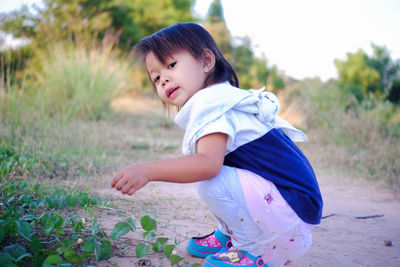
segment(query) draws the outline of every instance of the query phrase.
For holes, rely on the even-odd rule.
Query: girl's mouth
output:
[[[177,88],[172,88],[168,89],[166,93],[168,98],[170,98],[175,91],[179,89],[179,87],[175,87]]]

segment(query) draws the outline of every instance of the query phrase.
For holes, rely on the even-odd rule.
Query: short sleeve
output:
[[[215,120],[206,124],[201,130],[197,136],[195,142],[197,145],[197,141],[201,138],[209,134],[216,133],[223,133],[227,135],[227,145],[225,154],[227,154],[232,146],[234,142],[235,132],[235,128],[231,118],[229,115],[230,112],[227,112]]]

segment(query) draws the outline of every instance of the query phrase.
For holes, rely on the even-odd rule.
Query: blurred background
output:
[[[178,185],[153,183],[131,198],[125,198],[110,187],[110,181],[117,170],[130,163],[179,155],[183,132],[173,125],[174,110],[166,111],[154,93],[146,72],[131,56],[131,48],[142,38],[177,22],[198,22],[212,34],[225,56],[238,73],[241,89],[264,87],[278,95],[281,105],[279,114],[308,135],[310,142],[298,144],[310,160],[319,180],[325,199],[324,218],[336,215],[328,212],[342,212],[336,221],[329,219],[317,234],[315,250],[300,266],[332,261],[333,265],[348,266],[357,262],[363,265],[373,264],[373,257],[380,261],[377,266],[398,258],[397,250],[387,249],[393,243],[382,238],[397,240],[397,205],[384,212],[378,196],[382,189],[384,201],[400,197],[400,0],[275,1],[267,0],[0,0],[0,262],[6,266],[116,266],[120,260],[129,260],[128,266],[151,252],[153,260],[164,252],[171,264],[186,262],[181,257],[172,253],[173,245],[166,246],[167,238],[156,238],[155,220],[144,217],[140,224],[147,232],[136,238],[113,240],[135,229],[133,218],[149,214],[165,225],[189,231],[180,236],[175,230],[169,234],[175,244],[202,228],[206,216],[190,187],[176,189]],[[380,213],[369,218],[386,216],[380,221],[371,221],[368,229],[355,223],[352,200],[358,202],[356,212]],[[130,248],[129,257],[117,258],[115,264],[98,265],[117,255],[122,255]],[[371,185],[371,189],[359,194],[365,188],[351,183],[355,181]],[[178,217],[188,219],[177,226],[169,223]],[[114,228],[110,240],[103,227]],[[361,251],[354,261],[350,256]],[[113,206],[106,205],[108,199],[112,199]],[[100,219],[109,224],[100,226]],[[352,227],[358,231],[348,231]]]
[[[346,157],[332,155],[328,161],[333,166],[345,166],[356,170],[369,179],[381,180],[395,190],[399,190],[400,126],[400,38],[398,34],[400,23],[400,3],[394,0],[374,1],[264,1],[248,0],[245,4],[241,1],[203,0],[72,0],[2,1],[0,3],[0,139],[4,151],[11,149],[23,159],[45,161],[49,169],[71,165],[71,157],[59,157],[66,148],[60,143],[56,146],[47,142],[51,131],[78,123],[109,121],[117,112],[111,108],[112,101],[127,95],[151,94],[151,86],[144,71],[133,62],[130,56],[131,49],[140,39],[174,23],[188,21],[200,23],[212,34],[226,57],[238,72],[241,88],[259,88],[263,86],[279,95],[283,106],[281,113],[299,127],[315,135],[321,146],[330,145],[341,148]],[[3,175],[12,172],[2,152]]]

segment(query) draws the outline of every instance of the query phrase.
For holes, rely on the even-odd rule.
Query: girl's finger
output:
[[[130,184],[128,183],[126,184],[125,184],[121,190],[121,193],[125,194],[132,188]]]
[[[134,194],[137,190],[133,187],[131,187],[128,192],[128,196],[129,194],[130,196]]]
[[[122,177],[123,176],[122,173],[117,173],[119,174],[116,174],[112,180],[111,185],[113,188],[115,185]]]
[[[122,179],[124,178],[120,179],[115,185],[115,187],[117,190],[121,190],[126,183],[127,183],[126,179]]]

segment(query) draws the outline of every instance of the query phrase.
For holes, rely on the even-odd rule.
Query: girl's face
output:
[[[148,73],[157,90],[157,92],[162,101],[168,104],[178,106],[182,106],[198,91],[203,88],[207,74],[210,70],[209,64],[205,63],[195,58],[189,53],[185,51],[179,52],[174,54],[166,60],[165,64],[161,63],[151,50],[145,57],[145,62]]]

